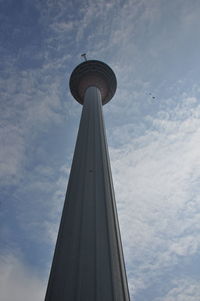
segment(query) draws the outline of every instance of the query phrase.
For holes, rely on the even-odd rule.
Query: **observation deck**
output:
[[[100,61],[96,60],[88,60],[78,65],[74,70],[71,75],[70,80],[70,89],[73,96],[81,105],[84,101],[84,95],[87,88],[92,86],[97,87],[100,91],[102,99],[102,103],[103,105],[110,101],[114,95],[116,90],[117,84],[116,76],[110,67],[106,64]]]

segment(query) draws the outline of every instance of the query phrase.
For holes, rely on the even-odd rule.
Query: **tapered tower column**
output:
[[[112,70],[104,63],[97,61],[86,61],[75,68],[70,79],[70,88],[73,95],[77,101],[83,104],[83,108],[75,150],[63,211],[53,260],[45,301],[130,301],[128,289],[121,242],[109,159],[102,110],[102,105],[108,102],[114,94],[116,89],[116,79]]]

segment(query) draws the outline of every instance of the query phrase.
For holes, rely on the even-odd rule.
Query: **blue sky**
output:
[[[0,0],[0,29],[1,33],[0,54],[1,58],[0,79],[1,102],[0,135],[1,142],[0,155],[1,164],[0,231],[0,291],[2,301],[44,300],[45,292],[61,214],[82,107],[72,99],[68,86],[69,76],[76,65],[82,61],[79,54],[86,52],[89,59],[97,59],[105,62],[116,72],[118,87],[115,97],[104,108],[104,112],[113,177],[131,298],[135,301],[200,301],[199,271],[200,259],[200,157],[199,153],[200,137],[200,66],[199,62],[200,44],[200,1],[172,0],[93,1],[47,0]]]

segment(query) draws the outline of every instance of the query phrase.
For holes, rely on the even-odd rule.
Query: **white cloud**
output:
[[[2,301],[9,301],[13,300],[20,301],[33,301],[37,300],[40,301],[44,300],[44,296],[46,287],[45,281],[31,269],[24,265],[19,259],[12,255],[0,256],[0,271],[1,269],[0,278],[0,293]]]
[[[7,76],[3,77],[0,81],[0,85],[2,93],[1,112],[0,114],[1,118],[0,132],[1,146],[0,154],[1,162],[0,176],[2,180],[1,183],[16,183],[24,174],[24,167],[27,161],[27,151],[32,139],[38,135],[39,137],[43,130],[47,132],[50,125],[61,124],[65,118],[65,113],[68,108],[66,103],[63,108],[59,94],[60,92],[59,88],[61,84],[55,74],[53,82],[49,72],[50,64],[47,69],[19,71],[15,66],[17,58],[12,66],[9,65],[6,69]],[[67,112],[69,116],[71,112]]]
[[[59,33],[59,32],[67,34],[69,32],[73,30],[71,29],[73,29],[75,25],[72,21],[66,22],[61,21],[60,23],[57,22],[53,24],[51,24],[52,29]]]
[[[22,130],[15,126],[10,124],[10,125],[6,123],[7,124],[3,124],[0,128],[1,143],[0,154],[0,168],[1,172],[0,173],[1,185],[10,183],[11,180],[14,183],[18,182],[19,178],[22,176],[17,173],[20,171],[24,164],[25,148],[25,144]]]
[[[135,138],[129,130],[129,125],[118,131],[117,140],[126,138],[126,144],[111,150],[111,159],[116,195],[120,222],[128,270],[130,285],[135,293],[144,287],[148,287],[156,275],[165,274],[166,269],[173,269],[176,264],[180,263],[183,257],[195,255],[200,249],[199,222],[199,189],[198,180],[200,176],[200,160],[199,155],[200,131],[200,122],[197,117],[200,111],[200,107],[196,101],[188,102],[184,100],[173,109],[168,108],[166,112],[158,113],[158,116],[150,117],[148,126],[143,135]]]
[[[172,242],[170,248],[171,251],[178,255],[183,256],[189,256],[195,254],[200,248],[200,239],[199,235],[193,235],[190,235],[182,237],[176,240],[176,242]],[[199,213],[198,218],[200,218],[200,214]]]
[[[156,298],[156,300],[154,301],[196,301],[200,299],[200,290],[199,281],[193,280],[189,278],[183,279],[185,278],[181,279],[180,279],[173,282],[173,288],[165,295],[167,296]]]

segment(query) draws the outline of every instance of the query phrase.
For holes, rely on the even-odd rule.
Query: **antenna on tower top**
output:
[[[87,53],[83,53],[82,55],[81,53],[81,58],[82,56],[85,60],[86,61],[87,61],[86,54]]]

